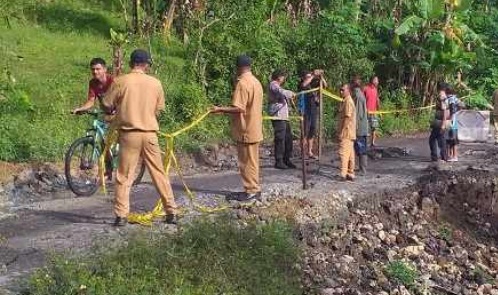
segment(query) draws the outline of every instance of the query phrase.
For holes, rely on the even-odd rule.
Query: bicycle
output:
[[[68,185],[72,192],[79,196],[90,196],[94,194],[101,185],[99,170],[99,160],[105,148],[105,136],[108,128],[107,123],[100,119],[103,112],[99,111],[84,111],[76,114],[85,114],[93,116],[92,128],[87,129],[86,135],[75,140],[71,145],[65,155],[65,174]],[[106,172],[110,172],[112,178],[112,171],[117,168],[118,162],[118,158],[119,144],[112,145],[106,158]],[[139,184],[143,177],[145,170],[145,163],[141,160],[138,165],[138,170],[133,185]]]

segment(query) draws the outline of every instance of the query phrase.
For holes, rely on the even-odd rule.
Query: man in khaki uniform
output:
[[[338,129],[339,139],[339,154],[341,162],[341,170],[340,175],[342,180],[348,180],[353,181],[355,177],[354,173],[355,163],[354,142],[356,139],[356,111],[354,102],[351,96],[351,90],[349,84],[344,84],[340,90],[343,101],[341,104],[340,109]]]
[[[232,115],[232,122],[231,129],[233,138],[237,144],[239,170],[241,175],[245,191],[241,197],[236,199],[247,201],[260,198],[261,192],[259,173],[259,147],[260,143],[263,139],[262,124],[263,89],[261,84],[251,72],[251,58],[245,55],[242,55],[237,58],[237,69],[238,79],[232,97],[232,102],[230,107],[213,107],[212,113],[226,113]]]
[[[498,146],[498,89],[496,89],[493,93],[493,101],[494,105],[493,114],[493,122],[495,130],[495,144],[497,144]]]
[[[114,226],[122,226],[128,223],[126,219],[129,213],[129,194],[135,175],[135,170],[140,157],[145,161],[153,182],[160,195],[166,214],[165,223],[176,224],[176,206],[172,189],[162,163],[160,147],[156,133],[159,129],[157,117],[165,106],[164,92],[160,81],[146,73],[151,63],[149,52],[139,49],[132,52],[130,59],[131,72],[116,79],[104,99],[103,104],[107,110],[117,110],[116,121],[119,132],[119,142],[120,146],[119,155],[119,164],[116,177],[117,182],[114,209],[116,217]]]

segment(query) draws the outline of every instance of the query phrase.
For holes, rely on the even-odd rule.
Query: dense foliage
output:
[[[160,0],[50,1],[30,0],[14,1],[1,0],[0,47],[7,57],[1,61],[0,108],[2,119],[0,126],[0,160],[59,159],[70,141],[82,132],[85,120],[70,117],[67,110],[84,100],[87,75],[86,61],[97,54],[110,59],[109,28],[128,34],[129,43],[124,45],[125,56],[133,46],[150,47],[154,60],[154,72],[167,87],[168,108],[161,120],[163,128],[170,130],[189,122],[211,105],[228,103],[233,79],[234,59],[239,53],[249,53],[255,61],[254,71],[263,83],[267,83],[271,70],[284,67],[289,73],[288,88],[296,89],[298,73],[303,69],[323,68],[332,89],[349,80],[352,74],[360,74],[365,80],[375,72],[381,79],[383,108],[397,108],[426,105],[433,101],[437,83],[444,80],[453,84],[470,107],[484,108],[498,83],[497,54],[498,4],[496,0],[477,1],[463,0],[354,0],[271,0],[261,1],[239,0]],[[400,117],[385,116],[381,124],[385,133],[426,129],[429,114],[425,112]],[[215,118],[182,140],[190,146],[226,137],[225,119]],[[326,129],[328,137],[333,135],[336,103],[326,103]]]

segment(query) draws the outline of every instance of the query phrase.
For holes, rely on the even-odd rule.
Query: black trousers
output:
[[[429,139],[429,143],[431,154],[431,160],[436,161],[438,160],[438,148],[439,146],[441,160],[447,161],[447,157],[446,144],[445,132],[443,129],[439,128],[432,128],[431,133]]]
[[[272,124],[274,131],[274,146],[275,162],[283,162],[285,163],[289,161],[292,155],[293,145],[293,140],[292,135],[291,126],[289,121],[281,120],[273,120]]]

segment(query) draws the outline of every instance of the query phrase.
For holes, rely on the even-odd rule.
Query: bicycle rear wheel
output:
[[[98,155],[95,154],[95,143],[92,137],[82,137],[73,142],[65,156],[65,174],[68,185],[71,190],[74,193],[79,196],[90,196],[94,194],[99,187],[99,170]]]
[[[135,169],[134,180],[132,184],[134,186],[140,184],[145,173],[146,167],[146,166],[145,162],[141,156],[138,160],[137,164]],[[115,144],[117,145],[111,149],[113,153],[112,157],[117,160],[118,164],[119,162],[119,152],[116,151],[119,150],[119,144]],[[114,173],[115,172],[117,171],[117,167],[113,168]]]

